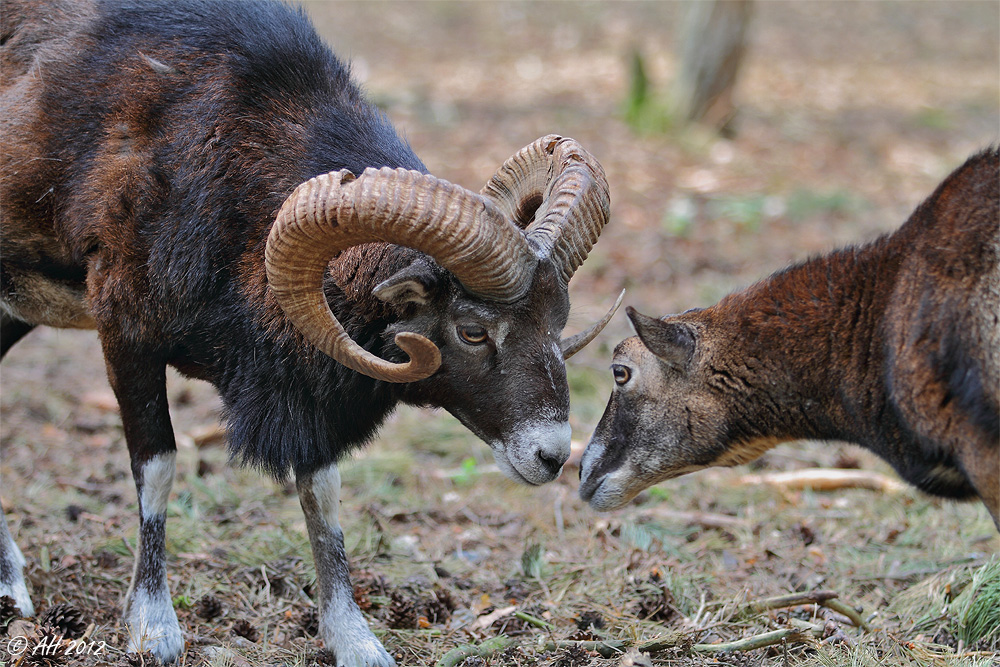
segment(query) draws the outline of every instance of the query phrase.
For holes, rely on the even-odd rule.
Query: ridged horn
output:
[[[625,292],[625,290],[622,290],[616,301],[603,318],[586,330],[577,334],[561,340],[560,345],[561,350],[564,359],[568,359],[594,340],[599,333],[606,327],[622,303]]]
[[[576,270],[583,262],[596,242],[610,215],[610,195],[605,173],[596,159],[573,139],[548,134],[527,146],[506,161],[482,190],[482,194],[494,200],[505,216],[526,230],[527,238],[540,258],[548,258],[556,267],[563,282],[567,284]]]
[[[329,308],[322,289],[323,276],[331,258],[348,247],[370,242],[384,242],[409,247],[427,254],[455,276],[469,292],[505,303],[521,298],[529,288],[537,260],[523,234],[506,219],[493,200],[427,174],[401,169],[368,169],[356,179],[346,170],[320,175],[298,186],[281,207],[266,244],[265,261],[269,285],[290,322],[317,348],[353,370],[387,382],[411,382],[431,376],[440,365],[440,352],[431,340],[414,333],[398,333],[394,341],[410,357],[407,363],[395,364],[372,354],[353,341]]]

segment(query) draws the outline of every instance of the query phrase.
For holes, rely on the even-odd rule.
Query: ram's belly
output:
[[[6,265],[3,269],[3,288],[0,297],[0,308],[6,314],[16,319],[35,325],[42,325],[65,328],[94,329],[96,324],[86,305],[84,285],[54,278],[39,273],[10,270]]]

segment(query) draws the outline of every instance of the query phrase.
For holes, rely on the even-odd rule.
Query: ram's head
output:
[[[594,245],[609,216],[609,194],[604,172],[596,160],[572,139],[547,135],[514,154],[478,194],[424,173],[399,169],[369,169],[357,177],[343,170],[319,176],[299,186],[281,208],[267,244],[268,282],[288,318],[313,345],[351,369],[380,380],[401,384],[400,395],[409,402],[444,407],[492,447],[501,470],[517,481],[539,485],[557,476],[570,451],[569,395],[563,361],[591,341],[607,323],[615,309],[587,331],[567,339],[560,337],[569,313],[568,282]],[[355,342],[332,313],[322,287],[329,260],[349,248],[372,242],[389,243],[421,251],[414,262],[374,287],[374,296],[395,306],[402,315],[388,327],[394,342],[383,358]]]

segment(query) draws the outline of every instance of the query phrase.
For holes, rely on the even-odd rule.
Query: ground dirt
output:
[[[632,61],[640,53],[656,97],[665,95],[675,68],[681,3],[343,3],[309,2],[306,11],[435,174],[477,190],[507,156],[544,133],[575,137],[604,164],[612,190],[612,221],[571,287],[571,333],[598,317],[624,287],[627,302],[652,315],[700,306],[794,261],[895,228],[949,171],[1000,133],[1000,6],[995,2],[757,3],[749,50],[736,93],[738,108],[731,139],[668,124],[637,130],[622,119]],[[457,647],[505,635],[508,646],[454,665],[996,665],[1000,638],[966,642],[961,593],[997,559],[998,537],[983,506],[936,501],[914,491],[847,489],[826,493],[750,484],[747,474],[810,467],[860,467],[893,476],[883,463],[849,444],[803,443],[779,447],[752,466],[699,473],[651,488],[625,510],[597,515],[578,499],[576,467],[542,488],[519,487],[498,474],[487,448],[444,413],[401,409],[364,454],[345,466],[343,515],[359,601],[399,665],[433,665]],[[125,657],[119,605],[128,585],[137,527],[136,500],[117,412],[94,333],[38,329],[15,347],[0,369],[2,503],[28,562],[27,577],[39,612],[68,602],[108,648],[102,655],[64,659],[64,664],[141,664]],[[205,436],[218,425],[220,404],[210,386],[172,374],[168,386],[180,454],[168,525],[169,583],[188,643],[181,665],[333,665],[315,636],[314,571],[295,491],[228,464],[224,445]],[[619,315],[598,341],[570,362],[574,438],[584,444],[611,390],[610,349],[631,331]],[[795,592],[828,590],[871,625],[865,633],[838,611],[808,603],[764,611],[748,609],[751,602]],[[796,623],[821,624],[825,638],[793,636],[772,647],[710,655],[697,648],[796,627]],[[634,651],[627,656],[597,652],[597,641]]]

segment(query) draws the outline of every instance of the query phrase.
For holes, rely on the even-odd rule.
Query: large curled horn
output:
[[[564,284],[568,284],[575,271],[583,262],[596,242],[610,215],[610,195],[605,173],[595,158],[574,140],[556,135],[547,135],[520,150],[503,164],[482,190],[482,194],[494,200],[507,217],[526,230],[527,237],[537,255],[552,262]],[[591,342],[609,322],[622,301],[623,293],[604,317],[585,331],[560,341],[563,356],[567,359]]]
[[[482,190],[482,194],[494,200],[507,217],[526,229],[528,238],[540,258],[548,258],[556,267],[565,285],[588,255],[608,220],[610,212],[609,188],[603,169],[594,157],[575,140],[555,135],[547,135],[526,146],[506,161]]]
[[[347,171],[333,172],[316,177],[298,186],[281,207],[267,242],[265,260],[269,285],[287,317],[313,345],[349,368],[387,382],[412,382],[432,375],[440,365],[440,352],[430,340],[415,333],[398,333],[394,341],[411,359],[398,365],[375,356],[353,341],[329,308],[322,289],[323,276],[330,259],[346,248],[368,242],[388,242],[425,252],[453,274],[472,293],[506,303],[522,297],[529,287],[537,260],[523,234],[506,219],[491,199],[429,175],[405,169],[369,169],[356,179]]]

